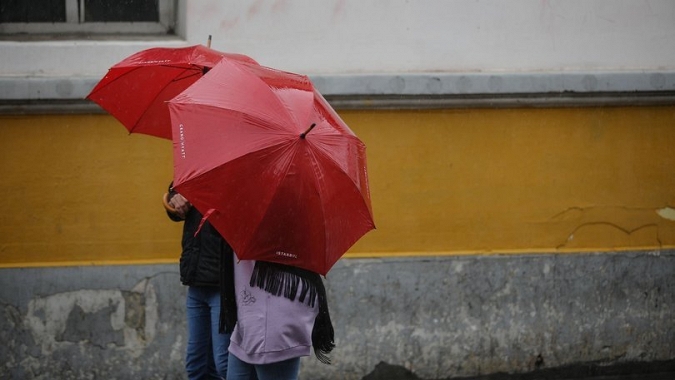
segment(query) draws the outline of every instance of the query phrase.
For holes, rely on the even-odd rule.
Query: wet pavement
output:
[[[595,363],[553,368],[542,368],[528,373],[514,374],[499,373],[487,375],[470,377],[450,377],[434,379],[420,378],[410,371],[403,367],[380,362],[373,371],[362,379],[365,380],[675,380],[675,359],[667,361],[653,362],[623,363],[612,365],[604,365],[600,363]]]

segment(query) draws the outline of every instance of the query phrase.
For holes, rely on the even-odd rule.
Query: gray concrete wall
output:
[[[380,362],[407,368],[420,378],[432,379],[506,372],[527,372],[537,369],[588,363],[619,364],[629,362],[652,362],[675,359],[675,251],[644,252],[436,257],[424,258],[342,259],[326,279],[337,340],[331,367],[322,364],[312,357],[303,359],[301,379],[360,379],[372,372]],[[0,379],[184,379],[183,358],[185,345],[184,288],[179,284],[177,265],[149,265],[141,266],[102,266],[1,269],[0,279]]]

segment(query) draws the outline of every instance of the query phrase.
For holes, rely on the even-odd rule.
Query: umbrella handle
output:
[[[168,202],[168,193],[166,193],[163,195],[162,202],[163,200],[163,205],[167,211],[168,211],[175,214],[176,212],[177,214],[177,210],[171,206]]]

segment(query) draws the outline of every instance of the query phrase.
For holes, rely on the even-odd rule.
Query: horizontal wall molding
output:
[[[663,72],[632,71],[628,72],[490,73],[428,73],[309,75],[319,90],[334,107],[341,109],[376,109],[498,107],[602,106],[613,105],[660,105],[675,104],[675,72]],[[102,112],[101,108],[84,98],[101,78],[87,77],[26,77],[0,76],[0,113],[85,112]]]

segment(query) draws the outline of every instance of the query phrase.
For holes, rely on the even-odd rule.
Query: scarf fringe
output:
[[[295,267],[274,263],[257,261],[250,280],[250,286],[258,287],[275,296],[282,296],[290,300],[304,303],[313,308],[318,299],[319,305],[319,312],[315,320],[312,332],[312,343],[317,359],[323,363],[328,364],[332,363],[328,355],[335,347],[334,340],[334,331],[330,317],[325,288],[320,276],[316,273]]]
[[[299,270],[296,268],[286,269],[280,265],[260,262],[256,262],[250,281],[250,286],[254,286],[264,290],[269,293],[276,296],[282,296],[290,300],[305,303],[310,307],[314,307],[317,296],[317,284],[301,275],[295,272]],[[302,284],[302,289],[298,297],[298,291]],[[306,296],[309,292],[309,297]]]

